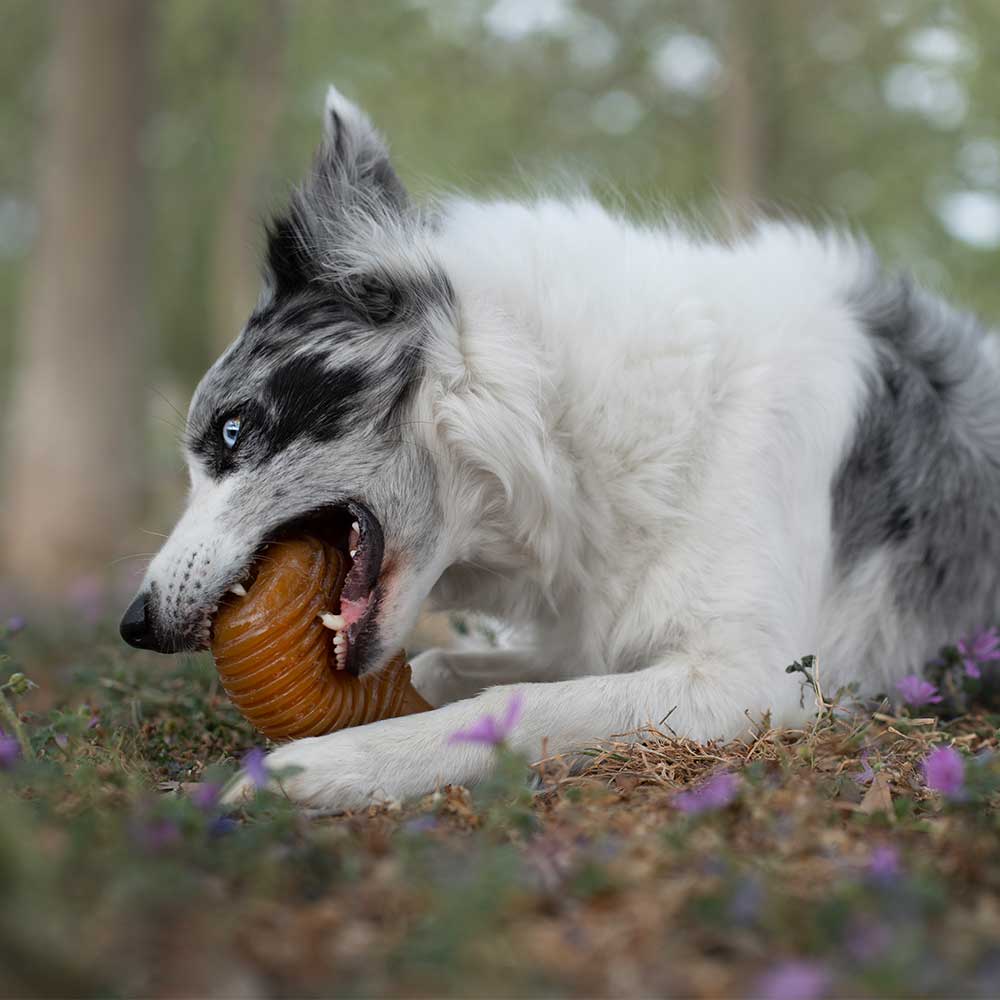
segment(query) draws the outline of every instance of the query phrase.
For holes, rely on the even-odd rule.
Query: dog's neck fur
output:
[[[573,324],[572,314],[554,304],[541,289],[579,288],[579,276],[556,247],[544,247],[537,214],[519,205],[481,205],[465,202],[451,206],[436,249],[456,293],[456,316],[432,343],[431,382],[422,400],[423,418],[435,430],[430,446],[450,456],[439,473],[449,497],[444,506],[458,521],[445,525],[444,535],[452,540],[449,568],[433,594],[440,606],[473,608],[509,619],[538,620],[540,616],[568,622],[572,608],[586,605],[575,598],[584,581],[606,571],[616,543],[607,526],[631,522],[629,512],[614,511],[606,477],[580,458],[590,448],[585,429],[575,425],[562,359],[551,345],[572,341],[558,325]],[[580,330],[579,351],[588,352],[594,347]],[[596,300],[602,293],[597,286],[587,290]],[[601,269],[600,261],[587,260],[586,266]]]
[[[436,597],[449,607],[465,606],[511,617],[535,617],[547,605],[555,610],[565,581],[578,577],[585,540],[585,505],[564,438],[552,417],[559,411],[544,400],[542,395],[556,391],[537,338],[527,318],[507,314],[497,302],[483,298],[461,304],[457,339],[443,359],[443,378],[433,386],[427,403],[435,436],[434,447],[448,454],[442,487],[449,495],[444,507],[457,519],[443,529],[450,542],[450,566]]]

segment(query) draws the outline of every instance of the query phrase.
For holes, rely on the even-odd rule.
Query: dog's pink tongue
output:
[[[340,614],[345,620],[348,627],[362,618],[366,612],[370,601],[371,596],[370,594],[358,599],[351,599],[341,596],[340,605]]]

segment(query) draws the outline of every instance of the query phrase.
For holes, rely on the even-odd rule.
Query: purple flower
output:
[[[428,814],[424,814],[408,820],[403,824],[403,828],[408,832],[413,833],[424,833],[435,830],[438,826],[438,820],[435,816]]]
[[[894,880],[901,872],[899,853],[894,845],[886,844],[876,846],[872,851],[867,866],[867,871],[873,880],[880,882],[889,882]]]
[[[861,754],[862,771],[854,777],[856,782],[863,785],[872,781],[875,773],[869,762],[870,751],[866,749]]]
[[[176,823],[168,819],[155,819],[153,820],[136,820],[131,827],[131,834],[133,841],[139,848],[148,853],[158,853],[176,844],[180,839],[180,830]]]
[[[242,766],[243,770],[254,786],[259,790],[265,789],[269,781],[269,775],[266,763],[266,753],[257,747],[247,752],[242,759]]]
[[[237,830],[239,825],[236,820],[229,817],[220,816],[213,820],[208,829],[209,836],[212,838],[217,838],[229,835]]]
[[[957,646],[967,675],[974,678],[981,678],[981,664],[1000,660],[1000,635],[995,627],[978,632],[969,638],[959,640]]]
[[[905,702],[915,707],[933,703],[939,703],[943,700],[936,686],[914,674],[902,678],[897,684],[896,687]]]
[[[202,782],[192,792],[190,797],[193,804],[200,810],[207,813],[214,811],[219,802],[223,786],[217,783],[209,782]]]
[[[26,628],[26,621],[23,616],[16,615],[8,619],[5,625],[5,630],[8,636],[12,636],[17,634]]]
[[[674,807],[687,814],[697,814],[726,807],[737,797],[740,786],[740,777],[730,772],[725,772],[713,776],[697,788],[677,794],[673,800]]]
[[[924,760],[923,767],[926,784],[932,789],[948,797],[954,798],[960,794],[964,785],[964,762],[960,753],[951,747],[941,746],[932,751]]]
[[[826,969],[817,963],[803,960],[791,960],[779,963],[761,978],[753,995],[768,1000],[815,1000],[825,994],[830,984],[830,976]]]
[[[21,748],[19,742],[15,737],[8,735],[0,728],[0,770],[6,770],[11,769],[21,756]]]
[[[519,692],[514,692],[511,696],[504,714],[499,720],[491,715],[484,715],[467,728],[454,732],[448,739],[448,744],[463,743],[475,743],[496,746],[506,742],[523,713],[523,695]]]
[[[69,739],[66,733],[55,733],[54,740],[57,746],[62,750],[66,750],[69,745]]]

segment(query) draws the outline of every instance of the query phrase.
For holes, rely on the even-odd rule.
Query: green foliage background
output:
[[[317,140],[323,86],[331,80],[362,103],[391,140],[401,173],[416,195],[456,186],[479,193],[582,178],[602,197],[649,215],[669,205],[715,217],[719,186],[719,109],[726,96],[722,35],[733,5],[722,0],[390,0],[361,4],[337,0],[292,0],[284,42],[283,109],[260,207],[263,216],[307,165]],[[1000,6],[987,0],[948,3],[917,0],[741,0],[753,13],[751,42],[766,56],[758,85],[766,136],[761,204],[815,219],[850,223],[868,231],[887,256],[994,321],[1000,309],[1000,289],[993,275],[1000,234],[977,247],[948,232],[938,211],[942,197],[971,189],[995,199],[1000,182],[1000,136],[996,108]],[[155,83],[143,149],[153,203],[152,314],[159,377],[186,390],[211,359],[214,348],[206,331],[213,240],[222,196],[238,169],[238,137],[253,119],[245,105],[243,42],[259,10],[259,0],[156,0]],[[0,48],[0,366],[9,369],[11,332],[17,320],[19,278],[35,232],[32,203],[53,7],[38,0],[5,0]],[[694,74],[694,82],[666,85],[656,71],[658,58]]]

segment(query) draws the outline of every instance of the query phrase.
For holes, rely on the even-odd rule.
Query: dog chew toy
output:
[[[223,687],[241,714],[264,735],[278,741],[326,734],[340,729],[432,709],[411,685],[411,669],[402,650],[380,673],[357,677],[336,668],[332,631],[323,624],[322,617],[337,607],[347,571],[346,561],[337,549],[312,536],[270,545],[260,559],[256,577],[244,596],[228,595],[217,612],[213,627],[212,651]]]

